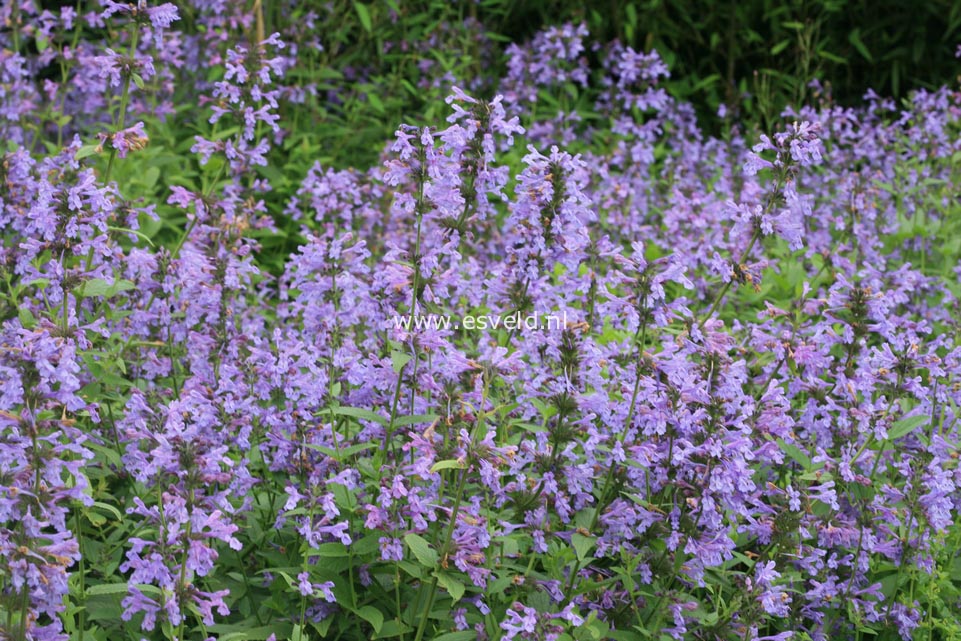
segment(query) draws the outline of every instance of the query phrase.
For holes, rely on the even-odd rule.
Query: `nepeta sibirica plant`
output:
[[[0,639],[264,640],[541,641],[952,639],[961,636],[959,408],[961,397],[960,93],[953,87],[917,92],[901,105],[870,94],[859,108],[838,107],[820,84],[818,105],[796,105],[771,132],[741,121],[719,138],[701,131],[692,108],[667,91],[668,64],[654,51],[595,41],[584,24],[563,24],[505,46],[472,15],[445,19],[432,40],[405,41],[406,4],[295,7],[296,3],[93,1],[57,10],[18,0],[0,6],[0,575]],[[370,165],[317,146],[324,129],[379,86],[411,87],[430,108],[407,115]],[[361,66],[323,16],[349,16],[384,50],[411,57],[406,64]],[[454,65],[441,50],[447,42],[461,59]]]

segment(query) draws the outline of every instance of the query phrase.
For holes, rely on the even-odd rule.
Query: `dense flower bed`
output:
[[[445,118],[430,126],[401,126],[376,167],[339,170],[318,162],[294,175],[277,158],[290,157],[301,104],[326,89],[284,79],[316,47],[313,20],[267,35],[260,3],[198,1],[146,6],[106,0],[88,13],[37,11],[31,3],[5,2],[0,57],[0,180],[0,637],[12,639],[279,639],[530,640],[957,638],[961,610],[959,424],[961,397],[958,176],[961,93],[922,90],[900,107],[871,94],[857,111],[822,103],[790,113],[770,136],[736,125],[723,139],[702,136],[689,108],[658,87],[669,71],[658,56],[615,43],[596,46],[583,26],[559,26],[508,48],[505,78],[458,78],[427,61],[423,82],[448,94]]]

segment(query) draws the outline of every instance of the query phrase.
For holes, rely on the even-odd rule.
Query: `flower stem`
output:
[[[86,618],[85,591],[86,591],[85,580],[85,574],[86,570],[80,514],[79,509],[74,514],[75,526],[75,532],[78,548],[78,562],[79,584],[78,588],[80,599],[77,625],[78,629],[78,641],[84,641]]]
[[[181,560],[180,572],[177,587],[178,605],[180,609],[180,620],[176,637],[177,641],[183,641],[183,636],[186,620],[186,611],[182,600],[186,592],[187,578],[187,564],[190,548],[190,541],[192,537],[192,521],[189,517],[190,511],[194,508],[195,494],[193,486],[189,491],[189,496],[187,504],[188,518],[185,528],[184,537],[184,548]]]
[[[123,85],[121,95],[119,114],[114,129],[114,134],[124,129],[126,121],[126,114],[129,98],[129,89],[133,71],[128,69],[123,75]],[[129,52],[129,57],[132,61],[135,57],[139,36],[139,28],[135,20],[132,24],[132,28],[131,44]],[[104,175],[103,181],[106,185],[109,182],[117,151],[115,146],[112,146],[110,150],[107,168]]]
[[[458,482],[450,518],[439,558],[441,563],[445,561],[449,552],[454,530],[457,522],[460,506],[462,502],[468,474],[470,470],[469,461],[462,470]],[[428,598],[414,641],[421,641],[425,633],[430,614],[436,595],[438,580],[435,570],[428,593]],[[470,436],[471,444],[479,433],[486,420],[485,410],[490,380],[490,376],[485,372],[485,379],[480,406],[479,414]]]
[[[645,314],[634,336],[634,342],[638,351],[635,363],[635,382],[627,415],[625,421],[624,429],[616,436],[618,445],[623,443],[632,421],[636,406],[641,380],[641,366],[643,362],[644,348],[646,341],[647,314]],[[612,457],[611,464],[606,475],[603,488],[596,504],[588,531],[592,533],[596,527],[607,496],[613,483],[617,463]],[[578,572],[583,568],[579,559],[575,564],[570,576],[566,592],[569,600],[571,591],[575,585]]]
[[[706,323],[715,312],[733,283],[733,279],[726,282],[714,300],[706,315],[698,322],[698,328],[702,329]],[[760,227],[756,227],[747,246],[743,252],[737,262],[742,263],[746,260],[753,247],[760,236]]]

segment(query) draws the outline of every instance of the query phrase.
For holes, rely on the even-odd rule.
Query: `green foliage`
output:
[[[587,19],[592,35],[602,42],[616,38],[638,49],[657,49],[672,70],[671,93],[695,104],[703,123],[710,123],[719,106],[725,105],[732,116],[740,113],[760,122],[765,130],[787,105],[796,105],[821,96],[809,87],[811,79],[819,79],[842,105],[857,105],[868,88],[899,99],[918,87],[933,88],[953,81],[959,69],[953,53],[961,37],[961,5],[950,0],[923,0],[917,3],[894,0],[650,0],[627,2],[543,3],[528,0],[510,3],[501,32],[514,40],[532,34],[543,25],[563,20]]]

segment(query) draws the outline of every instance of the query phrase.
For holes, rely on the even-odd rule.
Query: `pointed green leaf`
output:
[[[384,616],[377,608],[367,605],[356,610],[356,613],[373,627],[375,634],[380,632],[384,623]]]
[[[929,417],[925,415],[917,415],[896,421],[888,432],[888,440],[893,440],[904,436],[929,421]]]
[[[405,536],[404,539],[414,555],[421,564],[428,567],[435,567],[438,560],[437,552],[432,549],[427,541],[421,536],[412,533]]]
[[[96,153],[98,153],[99,148],[95,145],[85,145],[81,146],[75,154],[75,160],[80,160]]]
[[[476,631],[472,630],[467,630],[463,631],[458,631],[446,633],[439,636],[434,637],[432,641],[474,641],[477,637]]]
[[[412,358],[410,355],[400,351],[393,351],[391,354],[392,367],[395,372],[399,374],[404,367]]]
[[[793,444],[788,443],[780,438],[776,441],[782,451],[806,470],[808,470],[812,467],[812,463],[810,459],[800,448]]]
[[[454,578],[451,574],[443,572],[438,572],[434,574],[438,580],[438,584],[446,590],[450,595],[455,604],[465,594],[465,587],[463,583]]]
[[[465,465],[460,461],[451,459],[439,461],[432,466],[430,471],[433,473],[447,469],[464,469]]]
[[[582,561],[587,558],[590,552],[595,545],[595,538],[576,533],[575,532],[572,536],[572,544],[575,550],[578,560]]]
[[[354,7],[357,13],[363,27],[368,34],[372,34],[372,23],[370,14],[367,6],[359,2],[354,2]]]

